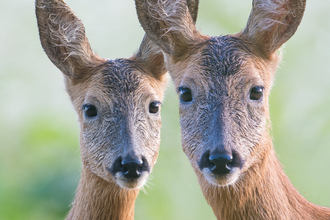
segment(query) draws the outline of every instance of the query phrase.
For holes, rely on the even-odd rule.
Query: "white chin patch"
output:
[[[208,182],[214,185],[219,186],[228,186],[234,184],[237,180],[239,176],[239,172],[235,172],[231,174],[221,175],[215,175],[209,172],[203,172],[204,177],[208,180]]]
[[[119,174],[116,174],[115,180],[116,178],[116,183],[121,187],[127,189],[138,189],[142,187],[146,183],[148,178],[148,173],[146,172],[142,172],[144,173],[140,176],[142,177],[132,179],[130,178],[125,178]]]

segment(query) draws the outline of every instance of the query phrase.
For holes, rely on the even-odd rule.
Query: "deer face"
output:
[[[245,30],[241,33],[231,36],[210,37],[202,35],[196,28],[188,10],[187,1],[183,0],[162,1],[154,0],[135,0],[139,21],[149,37],[164,51],[167,68],[175,84],[180,100],[180,107],[182,146],[202,184],[205,179],[211,184],[222,186],[233,184],[244,177],[244,173],[255,165],[258,160],[263,160],[264,144],[268,136],[268,97],[279,58],[276,50],[294,34],[301,20],[304,10],[305,0],[288,0],[284,1],[274,0],[253,0],[253,7]]]
[[[263,134],[268,131],[266,126],[268,114],[267,97],[270,88],[269,81],[269,75],[265,74],[262,64],[255,59],[253,54],[246,43],[238,38],[229,36],[225,36],[208,39],[198,51],[198,56],[193,56],[185,60],[185,65],[181,61],[173,65],[172,72],[173,77],[180,101],[180,117],[182,136],[182,144],[183,150],[188,157],[195,170],[202,173],[205,178],[211,183],[224,186],[235,182],[243,171],[247,169],[256,158],[254,153],[257,149]],[[185,68],[179,68],[179,66],[185,66]]]
[[[78,91],[76,96],[72,97],[77,111],[79,115],[80,127],[81,156],[85,165],[97,175],[108,181],[114,181],[124,188],[137,188],[142,186],[147,180],[148,175],[156,161],[158,153],[160,141],[160,129],[161,125],[160,112],[160,106],[162,98],[162,85],[154,79],[146,74],[138,64],[133,61],[121,59],[120,60],[108,61],[98,67],[97,73],[90,77],[87,82],[74,86],[70,91]]]
[[[149,39],[145,37],[136,55],[129,59],[105,60],[99,57],[93,52],[85,35],[85,30],[83,25],[68,6],[62,0],[51,0],[47,1],[37,1],[37,18],[41,42],[44,49],[50,59],[65,75],[67,90],[79,116],[81,153],[83,164],[83,169],[87,169],[109,182],[114,182],[123,188],[131,189],[140,188],[146,181],[157,159],[160,141],[160,129],[161,125],[160,112],[160,106],[167,79],[163,59],[163,54]]]

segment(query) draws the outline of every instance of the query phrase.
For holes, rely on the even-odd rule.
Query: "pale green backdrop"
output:
[[[0,165],[0,220],[12,220],[62,219],[69,209],[80,174],[80,158],[78,140],[78,124],[76,115],[64,88],[62,75],[48,59],[40,46],[34,10],[34,1],[18,0],[10,1],[0,0]],[[301,193],[312,202],[325,206],[330,206],[330,18],[330,0],[308,0],[305,16],[296,34],[285,46],[284,58],[277,75],[270,101],[271,115],[276,150],[288,176]],[[177,98],[171,83],[168,88],[162,110],[162,141],[159,158],[145,193],[141,191],[136,203],[136,220],[142,220],[215,220],[212,211],[204,200],[189,162],[181,149]],[[98,54],[106,58],[129,57],[136,51],[144,33],[137,20],[133,0],[67,0],[67,2],[84,22],[91,45]],[[197,25],[205,34],[214,35],[236,33],[244,28],[251,6],[251,0],[201,0],[200,9]]]

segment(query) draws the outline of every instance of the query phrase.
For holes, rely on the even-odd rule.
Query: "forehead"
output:
[[[230,36],[222,36],[218,37],[213,37],[208,40],[208,42],[202,52],[201,66],[203,71],[202,72],[205,76],[212,77],[222,77],[231,76],[239,73],[242,68],[246,62],[248,55],[250,51],[243,41],[238,38]]]
[[[110,60],[106,62],[101,70],[101,74],[100,75],[101,79],[101,83],[106,90],[112,93],[131,93],[135,91],[140,87],[143,80],[143,71],[137,64],[130,60],[122,59],[118,59],[114,60]]]
[[[194,93],[197,94],[203,95],[207,94],[208,97],[221,95],[232,94],[236,93],[240,91],[245,91],[247,87],[251,86],[254,84],[262,84],[262,77],[260,74],[260,66],[255,60],[252,46],[248,43],[237,37],[226,35],[228,36],[213,37],[208,39],[201,48],[198,54],[193,54],[190,58],[188,65],[176,82],[176,86],[187,86],[193,89]]]
[[[146,99],[153,98],[158,98],[158,94],[156,93],[150,78],[138,63],[132,60],[126,59],[117,59],[113,60],[108,60],[104,63],[96,68],[90,78],[85,80],[85,87],[83,89],[86,95],[85,99],[89,100],[94,99],[102,102],[104,101],[115,104],[116,103],[123,103],[120,105],[128,105],[128,103],[137,103]]]

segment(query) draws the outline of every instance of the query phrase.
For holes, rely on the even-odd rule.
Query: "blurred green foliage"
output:
[[[63,219],[69,209],[69,205],[73,199],[80,173],[79,135],[77,117],[65,92],[61,74],[45,55],[40,45],[34,11],[34,2],[21,0],[11,1],[0,0],[0,81],[1,110],[0,123],[0,220],[23,219]],[[307,199],[319,205],[330,206],[330,95],[330,74],[328,49],[330,49],[330,21],[329,17],[330,1],[308,1],[305,16],[295,36],[286,44],[283,61],[277,74],[270,101],[271,117],[273,123],[274,145],[287,174],[293,183]],[[172,219],[215,219],[211,209],[205,202],[190,164],[180,147],[180,134],[177,99],[172,83],[168,88],[162,110],[162,140],[158,162],[155,166],[150,182],[145,188],[146,193],[141,192],[136,203],[136,219]],[[67,0],[67,2],[84,22],[91,45],[102,57],[114,58],[131,56],[138,46],[143,36],[143,31],[136,18],[133,0],[105,0],[89,1]],[[206,34],[213,35],[236,33],[244,28],[252,3],[244,0],[201,0],[200,12],[196,26]]]

